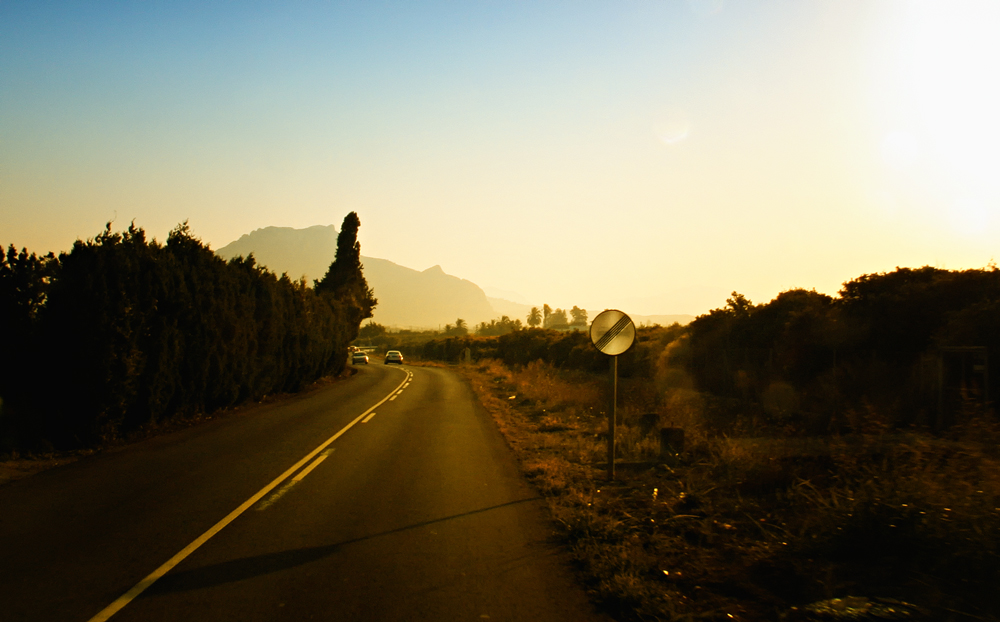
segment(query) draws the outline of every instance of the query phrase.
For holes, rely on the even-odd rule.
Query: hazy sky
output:
[[[216,249],[259,227],[337,224],[352,209],[362,217],[362,253],[421,270],[439,263],[449,274],[520,294],[529,302],[639,313],[700,313],[723,305],[732,289],[764,303],[786,288],[805,287],[835,295],[845,279],[901,266],[981,268],[1000,252],[1000,2],[722,1],[621,0],[401,2],[0,2],[0,242],[39,252],[67,250],[75,239],[95,236],[110,219],[119,230],[133,220],[161,241],[178,222],[189,220],[194,233]]]

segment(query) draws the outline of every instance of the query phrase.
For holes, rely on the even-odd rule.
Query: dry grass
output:
[[[650,403],[643,391],[627,391],[619,412],[618,456],[622,462],[615,483],[604,479],[605,442],[597,437],[606,430],[604,379],[583,375],[566,375],[538,362],[516,371],[490,361],[459,367],[518,454],[526,475],[549,500],[551,510],[576,558],[592,599],[620,620],[775,620],[810,602],[847,595],[892,598],[917,604],[940,620],[999,620],[1000,476],[997,448],[1000,429],[990,418],[974,413],[947,440],[919,434],[861,434],[846,438],[715,438],[701,428],[702,398],[682,382],[667,390],[659,406],[659,422],[685,428],[686,451],[669,465],[653,465],[659,453],[658,437],[646,431],[640,416]]]

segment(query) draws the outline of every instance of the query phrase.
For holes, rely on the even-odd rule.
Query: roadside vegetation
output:
[[[276,275],[256,264],[253,256],[222,261],[183,224],[171,231],[164,244],[150,239],[133,224],[120,233],[108,228],[93,239],[76,242],[70,252],[40,257],[12,247],[0,259],[0,457],[90,448],[156,430],[175,422],[280,392],[294,392],[323,376],[344,370],[348,343],[356,337],[361,320],[371,316],[376,301],[362,274],[357,233],[360,221],[354,212],[345,218],[338,241],[337,257],[323,279],[311,285]]]
[[[545,497],[595,602],[620,620],[777,620],[818,601],[849,596],[900,600],[918,606],[911,619],[965,620],[995,620],[1000,602],[996,591],[1000,532],[1000,430],[991,416],[971,408],[947,435],[889,431],[880,425],[823,437],[757,436],[753,429],[740,436],[721,435],[705,417],[705,404],[696,391],[669,389],[653,425],[646,416],[649,405],[643,391],[625,390],[619,410],[617,479],[610,483],[605,477],[606,391],[604,379],[579,372],[565,372],[540,362],[513,369],[493,359],[460,367],[520,459],[524,471]],[[685,430],[685,444],[681,453],[662,456],[657,427],[668,422]]]
[[[460,344],[463,349],[473,342],[466,339],[497,337],[533,328],[543,328],[558,332],[588,331],[587,311],[574,305],[569,312],[544,305],[542,309],[534,306],[523,322],[519,319],[503,315],[488,322],[481,322],[470,329],[468,324],[463,318],[457,318],[454,324],[447,324],[440,330],[419,330],[401,329],[395,330],[372,321],[361,327],[358,337],[352,345],[379,351],[404,348],[414,356],[424,356],[423,348],[428,347],[427,357],[431,359],[448,358],[435,349],[439,340],[450,340],[445,349],[449,352]],[[427,347],[428,342],[435,343]],[[572,319],[567,319],[567,312]]]
[[[585,334],[528,329],[493,338],[451,337],[425,342],[424,358],[458,362],[468,347],[473,362],[459,366],[519,457],[524,471],[546,497],[594,601],[620,620],[926,619],[931,620],[999,620],[1000,609],[1000,428],[989,396],[997,395],[997,374],[989,374],[987,352],[998,351],[1000,274],[993,268],[956,272],[926,268],[863,276],[847,283],[837,299],[801,289],[785,292],[769,303],[756,305],[735,292],[725,305],[685,326],[640,328],[636,345],[621,357],[617,479],[605,479],[609,361],[595,352]],[[661,444],[660,429],[682,430],[684,441],[679,452]]]

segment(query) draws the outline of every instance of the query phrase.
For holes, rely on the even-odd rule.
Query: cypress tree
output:
[[[360,311],[359,324],[361,320],[372,317],[377,301],[363,274],[363,267],[360,257],[360,244],[357,239],[357,233],[360,226],[360,220],[356,212],[350,212],[344,219],[338,236],[336,257],[322,280],[316,282],[315,291],[331,297]]]

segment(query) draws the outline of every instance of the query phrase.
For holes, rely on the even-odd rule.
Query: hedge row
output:
[[[147,240],[144,230],[133,225],[121,233],[112,232],[110,226],[93,240],[77,241],[69,253],[40,257],[10,248],[0,264],[0,450],[50,445],[59,448],[93,445],[188,413],[207,412],[273,393],[296,390],[323,375],[340,372],[346,364],[346,346],[355,337],[363,314],[352,298],[334,293],[318,294],[304,282],[277,276],[255,263],[253,257],[224,261],[191,234],[185,223],[171,231],[165,244]]]

